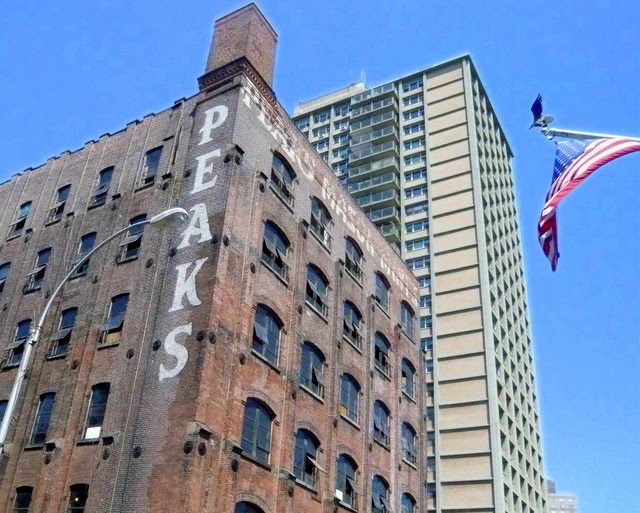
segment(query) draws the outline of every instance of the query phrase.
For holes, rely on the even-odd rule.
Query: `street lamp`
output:
[[[165,228],[174,224],[186,222],[189,218],[188,212],[182,208],[172,208],[159,213],[147,220],[126,226],[114,233],[76,261],[68,273],[55,288],[44,308],[36,326],[29,334],[18,370],[0,427],[0,459],[4,453],[7,434],[28,365],[33,346],[38,342],[41,330],[46,316],[54,300],[65,284],[86,261],[97,251],[114,239],[133,228],[146,225],[156,225],[161,228]]]

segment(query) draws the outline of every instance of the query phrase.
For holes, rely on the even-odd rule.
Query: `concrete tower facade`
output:
[[[370,89],[359,83],[298,105],[294,112],[294,121],[417,277],[420,285],[420,329],[425,358],[426,394],[425,464],[428,479],[426,490],[429,512],[542,513],[545,503],[539,426],[533,362],[511,160],[513,154],[470,57],[465,55]]]

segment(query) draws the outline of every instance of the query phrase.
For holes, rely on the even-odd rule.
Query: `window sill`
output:
[[[362,429],[360,427],[355,421],[351,419],[347,416],[341,413],[340,412],[340,417],[353,427],[358,430]]]
[[[137,255],[125,258],[116,257],[116,264],[119,265],[128,262],[133,261],[138,259],[138,255]]]
[[[16,362],[18,363],[7,364],[3,364],[2,367],[2,371],[6,370],[10,370],[14,368],[18,368],[20,364],[20,362]]]
[[[87,271],[83,271],[85,272],[76,273],[69,278],[69,280],[73,280],[87,275]]]
[[[102,206],[106,204],[106,198],[105,200],[97,202],[91,202],[87,207],[87,209],[88,211]]]
[[[299,486],[307,491],[312,494],[317,495],[318,493],[317,489],[307,483],[303,481],[298,478],[295,479],[295,484]]]
[[[337,504],[337,505],[342,508],[347,510],[351,512],[358,513],[358,511],[355,507],[341,501]]]
[[[361,288],[363,288],[362,280],[360,279],[355,275],[346,267],[344,269],[346,274]]]
[[[138,184],[138,186],[134,189],[134,193],[135,193],[152,188],[155,184],[155,178],[154,180],[150,180],[147,184],[143,182]]]
[[[377,309],[381,311],[384,315],[390,319],[391,318],[389,313],[387,308],[386,310],[383,305],[376,300],[374,299],[375,304],[377,307]]]
[[[376,365],[374,365],[379,375],[380,375],[384,378],[389,381],[391,381],[391,377],[389,373],[378,366]]]
[[[293,215],[294,211],[293,204],[294,202],[292,198],[291,204],[288,202],[286,198],[282,196],[278,190],[274,187],[272,183],[270,183],[269,186],[271,190],[274,194],[284,205]]]
[[[241,455],[241,458],[247,460],[260,467],[268,471],[272,470],[271,464],[263,462],[259,460],[251,455],[246,453],[243,451]]]
[[[326,315],[325,315],[321,312],[312,304],[307,300],[305,302],[308,307],[325,322],[328,324],[328,319]]]
[[[319,243],[322,248],[330,254],[332,252],[330,247],[324,243],[324,242],[313,230],[309,229],[309,231],[315,240]]]
[[[101,350],[109,348],[116,347],[120,345],[120,342],[115,342],[111,343],[98,343],[97,347],[96,348],[97,350]]]
[[[67,356],[68,352],[65,353],[56,355],[47,355],[45,356],[45,360],[51,361],[52,360],[56,360],[63,359]]]
[[[281,282],[287,287],[288,287],[288,282],[286,278],[281,275],[278,271],[274,269],[267,263],[262,259],[261,260],[261,264],[265,267],[272,273],[276,276],[277,279]]]
[[[405,397],[411,402],[415,404],[417,404],[417,402],[415,398],[415,396],[408,395],[403,389],[402,394]]]
[[[5,240],[8,242],[15,239],[19,238],[22,235],[20,234],[15,234],[17,235],[7,236]]]
[[[401,328],[401,331],[404,336],[412,343],[414,344],[416,343],[414,337],[409,334],[404,328]]]
[[[25,288],[23,291],[23,295],[31,294],[39,291],[40,289],[41,291],[41,287],[35,287],[33,288]]]
[[[316,400],[319,402],[324,404],[324,398],[316,393],[305,385],[303,384],[299,384],[300,388],[309,394]]]
[[[61,216],[60,218],[49,220],[44,223],[44,226],[50,226],[59,223],[62,219],[62,217]]]
[[[76,445],[81,446],[96,445],[100,443],[100,439],[99,437],[97,438],[89,439],[81,438],[76,440]]]
[[[361,344],[360,346],[359,346],[348,337],[343,334],[343,339],[359,353],[362,354]]]
[[[27,451],[35,451],[42,450],[42,447],[43,449],[45,445],[44,443],[40,443],[32,444],[31,443],[24,446],[24,450]]]
[[[253,349],[252,348],[251,352],[254,356],[267,365],[274,371],[278,373],[279,374],[281,374],[281,370],[273,363],[266,358],[265,356],[258,352]]]
[[[417,470],[417,460],[416,458],[416,463],[410,461],[403,457],[402,456],[402,461],[409,466],[415,470]]]
[[[383,442],[379,440],[374,437],[374,442],[381,447],[387,451],[390,452],[390,446],[388,443],[386,444]]]

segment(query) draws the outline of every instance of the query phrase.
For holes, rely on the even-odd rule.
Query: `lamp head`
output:
[[[162,228],[166,228],[172,226],[185,223],[189,220],[189,214],[185,209],[177,207],[175,208],[168,209],[155,215],[149,220],[149,224],[153,225],[157,225]]]

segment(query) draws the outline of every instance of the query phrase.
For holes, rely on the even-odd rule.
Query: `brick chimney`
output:
[[[270,88],[272,88],[277,34],[254,2],[243,7],[219,19],[215,23],[214,34],[205,72],[205,76],[236,61],[246,59]]]

